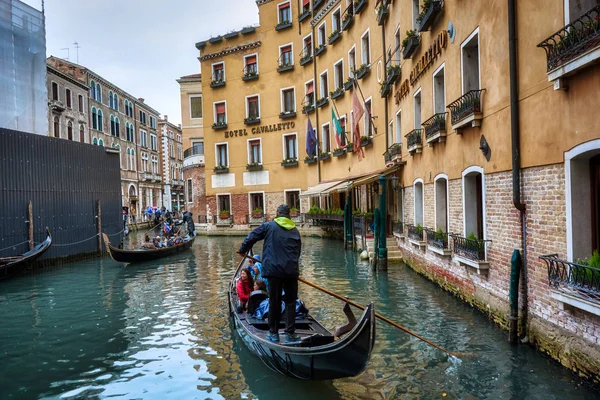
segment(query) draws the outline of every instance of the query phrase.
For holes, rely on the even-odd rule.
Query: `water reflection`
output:
[[[343,249],[340,242],[304,238],[302,277],[363,304],[375,302],[377,311],[450,350],[475,353],[477,357],[453,361],[444,354],[394,328],[378,322],[376,345],[367,370],[361,376],[330,382],[305,382],[293,380],[272,372],[247,350],[231,329],[227,314],[227,290],[231,273],[239,260],[234,253],[241,238],[198,238],[191,251],[158,262],[124,267],[107,258],[72,264],[4,282],[0,287],[1,350],[4,362],[0,364],[1,398],[72,398],[95,397],[109,398],[302,399],[401,399],[441,398],[472,399],[478,398],[586,399],[597,398],[597,394],[587,389],[571,374],[527,346],[512,347],[507,344],[505,335],[486,318],[404,266],[391,266],[387,273],[373,271],[369,265]],[[314,315],[330,328],[343,324],[342,302],[301,284],[299,293]]]

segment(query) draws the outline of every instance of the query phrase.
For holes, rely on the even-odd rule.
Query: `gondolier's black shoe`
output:
[[[300,341],[301,339],[302,338],[298,335],[294,334],[286,334],[286,338],[285,343],[295,343]]]
[[[273,333],[269,332],[266,336],[266,339],[271,342],[277,343],[280,341],[279,334],[277,333]]]

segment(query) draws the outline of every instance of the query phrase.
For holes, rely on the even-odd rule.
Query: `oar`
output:
[[[460,358],[465,357],[473,356],[473,354],[463,353],[455,353],[451,352],[404,327],[377,313],[374,315],[381,320],[411,335],[428,344],[452,356]],[[347,298],[335,293],[328,290],[322,287],[304,279],[299,276],[298,280],[303,283],[308,285],[334,297],[350,304],[364,311],[365,307]],[[253,260],[256,262],[260,262],[260,261],[246,254],[245,257]]]

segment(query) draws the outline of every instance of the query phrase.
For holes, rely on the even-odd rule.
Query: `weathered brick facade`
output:
[[[207,205],[205,193],[205,168],[203,164],[199,164],[186,167],[183,170],[185,185],[185,206],[187,210],[193,213],[194,219],[197,222],[201,220],[200,216],[206,216],[207,212]],[[189,195],[189,189],[190,181],[191,179],[192,195],[190,199]]]

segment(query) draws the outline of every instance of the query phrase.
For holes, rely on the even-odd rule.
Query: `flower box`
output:
[[[290,21],[284,21],[276,25],[275,30],[277,31],[281,31],[292,27],[292,22]]]
[[[227,128],[227,122],[219,123],[217,122],[212,125],[212,129],[215,130],[222,130]]]
[[[307,164],[311,164],[316,163],[317,159],[317,158],[313,156],[314,157],[308,157],[304,159],[304,163]]]
[[[286,167],[294,167],[298,166],[298,160],[296,159],[289,159],[281,162],[281,166]]]
[[[372,137],[361,137],[361,145],[363,148],[368,146],[372,144]]]
[[[329,36],[328,41],[329,46],[339,40],[341,36],[341,32],[339,31],[335,31]]]
[[[279,116],[281,120],[282,119],[286,119],[295,118],[296,116],[296,112],[294,111],[288,111],[284,112],[281,112]]]
[[[319,155],[319,160],[323,161],[328,160],[330,159],[331,155],[331,153],[327,152],[325,153],[321,153],[323,154]]]
[[[441,12],[443,8],[443,0],[431,0],[427,5],[427,2],[423,4],[423,9],[417,20],[419,24],[419,31],[421,32],[429,30],[433,24],[436,18]]]
[[[249,164],[246,166],[246,170],[249,171],[259,171],[263,169],[263,165],[262,164],[254,163],[253,164]]]
[[[260,117],[250,117],[244,119],[244,124],[248,125],[252,125],[260,123]]]
[[[392,65],[387,67],[387,81],[388,85],[390,85],[394,83],[400,77],[401,69],[400,65]]]
[[[352,153],[353,151],[353,143],[348,143],[346,146],[346,152],[348,153]]]
[[[336,148],[335,150],[334,148],[333,155],[335,157],[340,157],[346,155],[346,149],[344,148]]]
[[[249,81],[251,80],[258,79],[259,75],[258,73],[254,72],[248,72],[250,73],[246,73],[242,78],[243,81]]]
[[[368,65],[364,64],[362,64],[356,72],[356,77],[357,79],[361,79],[367,76],[370,72],[370,68]]]
[[[406,59],[411,57],[419,46],[420,44],[420,37],[417,35],[413,35],[405,39],[406,41],[404,46],[403,47],[403,58]]]
[[[312,55],[309,55],[311,54],[303,56],[300,60],[300,65],[303,66],[309,64],[313,59]]]
[[[251,26],[243,28],[240,32],[241,34],[246,35],[252,33],[254,33],[256,29],[255,27],[254,27]]]
[[[295,209],[291,209],[290,212],[290,217],[294,218],[299,216],[299,210]]]
[[[216,167],[212,170],[216,173],[214,174],[222,174],[230,172],[228,167]]]
[[[288,64],[280,64],[278,68],[277,67],[277,72],[281,73],[284,72],[290,71],[294,69],[294,64],[292,63]]]
[[[210,38],[208,41],[212,44],[220,42],[223,39],[222,36],[218,36],[216,37]]]
[[[379,26],[383,25],[386,19],[388,18],[389,14],[389,6],[384,0],[380,5],[377,10],[377,22]]]
[[[317,99],[316,106],[318,108],[320,108],[329,103],[329,99],[328,97],[324,97],[318,100]]]
[[[326,46],[327,45],[323,44],[316,48],[314,52],[315,56],[317,56],[324,52],[326,50]]]
[[[354,14],[356,15],[360,13],[365,7],[367,4],[367,0],[356,0],[354,3]]]
[[[353,78],[349,78],[344,84],[344,90],[348,91],[353,89],[354,85],[354,80]]]
[[[309,18],[311,14],[311,13],[310,9],[300,14],[299,18],[298,16],[298,21],[301,22]]]
[[[220,212],[219,214],[219,218],[222,219],[228,219],[230,217],[230,213],[228,212]]]
[[[253,218],[262,218],[264,215],[263,211],[252,211],[252,213],[251,214]]]
[[[231,39],[236,37],[240,34],[239,33],[238,31],[234,31],[226,34],[224,36],[225,39]]]
[[[216,88],[225,86],[226,83],[225,80],[219,80],[215,81],[211,81],[210,86],[212,88]]]
[[[341,87],[332,92],[330,92],[330,95],[332,99],[335,99],[343,95],[344,93],[344,89],[345,88]]]
[[[308,106],[304,106],[302,111],[304,114],[308,114],[313,112],[315,111],[315,107],[314,105],[310,105]]]
[[[354,20],[354,16],[351,12],[347,12],[344,16],[342,22],[342,30],[344,31],[349,30],[349,29],[353,24]]]

